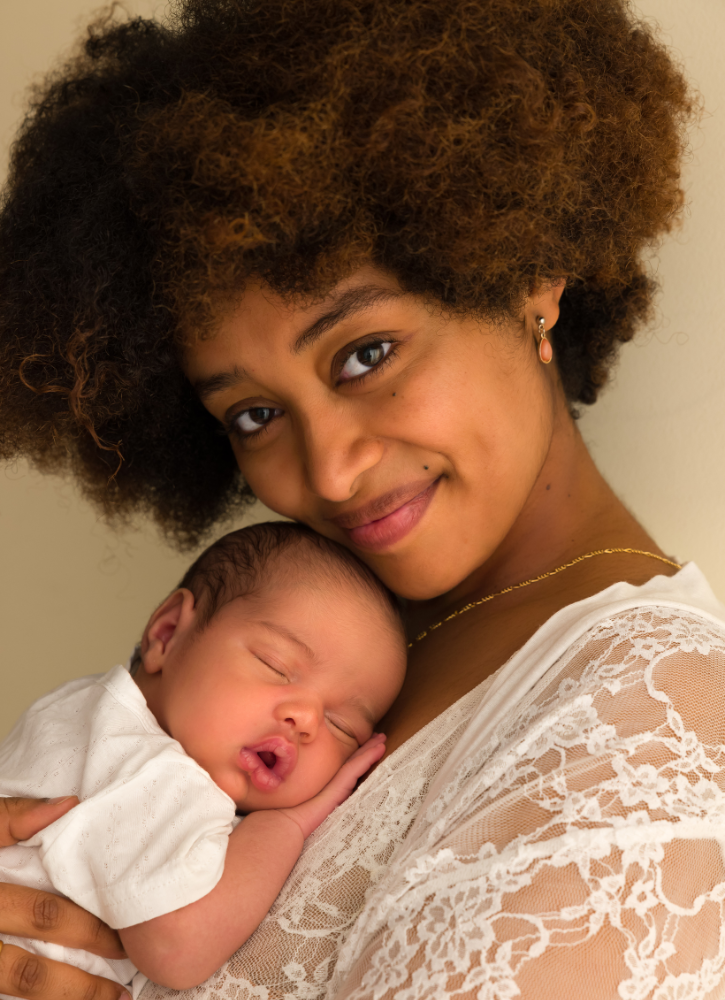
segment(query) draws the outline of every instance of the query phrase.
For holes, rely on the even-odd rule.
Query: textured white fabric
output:
[[[314,833],[271,912],[246,945],[204,986],[180,995],[147,983],[142,1000],[191,997],[212,1000],[346,1000],[452,998],[552,1000],[701,1000],[725,996],[725,856],[725,614],[694,564],[670,578],[658,577],[638,589],[622,583],[556,614],[495,675],[455,704],[387,758],[361,788]]]
[[[82,800],[78,806],[36,836],[16,846],[0,850],[0,880],[62,893],[116,928],[135,925],[193,902],[212,890],[222,875],[229,835],[235,824],[235,803],[183,749],[160,728],[128,671],[120,666],[106,674],[74,680],[39,700],[27,711],[0,747],[0,795],[46,797],[75,794]],[[127,984],[136,971],[130,962],[107,962],[87,953],[3,935],[3,940]]]

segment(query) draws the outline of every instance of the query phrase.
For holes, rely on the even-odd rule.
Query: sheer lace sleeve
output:
[[[464,764],[442,792],[426,802],[406,842],[374,890],[341,951],[328,995],[338,1000],[420,1000],[424,998],[586,1000],[692,1000],[723,995],[725,866],[725,629],[692,613],[652,607],[630,610],[600,623],[579,640]]]

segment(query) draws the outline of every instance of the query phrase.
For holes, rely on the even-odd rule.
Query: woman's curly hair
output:
[[[245,498],[230,446],[194,396],[179,367],[178,348],[184,338],[207,335],[253,273],[285,295],[319,295],[363,259],[393,273],[407,290],[432,296],[449,308],[494,317],[518,317],[530,288],[565,276],[568,282],[553,340],[564,387],[570,402],[593,403],[621,342],[628,341],[648,313],[654,289],[642,262],[643,250],[671,226],[681,206],[680,163],[694,102],[679,69],[649,27],[637,22],[626,0],[177,0],[168,24],[108,17],[91,27],[81,53],[38,91],[13,149],[9,181],[0,216],[0,459],[23,454],[47,470],[71,469],[88,495],[113,516],[146,509],[181,543],[192,541]]]

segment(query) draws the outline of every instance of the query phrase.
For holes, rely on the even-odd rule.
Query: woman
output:
[[[183,543],[239,503],[240,485],[274,509],[350,546],[406,602],[411,640],[408,680],[384,727],[391,753],[358,791],[315,835],[265,924],[201,995],[231,997],[693,997],[717,996],[725,960],[722,721],[725,614],[695,566],[677,567],[624,508],[595,469],[572,419],[576,403],[593,403],[615,354],[646,316],[653,291],[642,264],[643,248],[671,226],[681,202],[678,165],[692,100],[666,53],[619,0],[497,2],[184,0],[170,31],[147,23],[95,28],[83,58],[48,86],[20,138],[0,230],[3,454],[24,453],[46,468],[68,467],[110,514],[146,508]],[[0,955],[0,989],[27,996],[117,996],[117,990],[5,948]],[[16,889],[5,886],[4,931],[40,935]],[[65,922],[42,936],[89,945],[87,917],[52,900]],[[19,803],[16,835],[50,817]],[[113,949],[113,935],[95,926],[100,948]]]

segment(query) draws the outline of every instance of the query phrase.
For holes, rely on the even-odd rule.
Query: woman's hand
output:
[[[0,943],[4,934],[27,937],[85,950],[109,959],[125,958],[118,935],[105,924],[72,902],[56,895],[21,886],[0,883]],[[123,987],[106,979],[93,976],[74,967],[39,957],[13,945],[0,945],[0,993],[35,1000],[116,1000],[125,994]],[[0,798],[0,847],[6,847],[28,838],[63,815],[78,803],[76,796],[50,801],[15,798]]]

